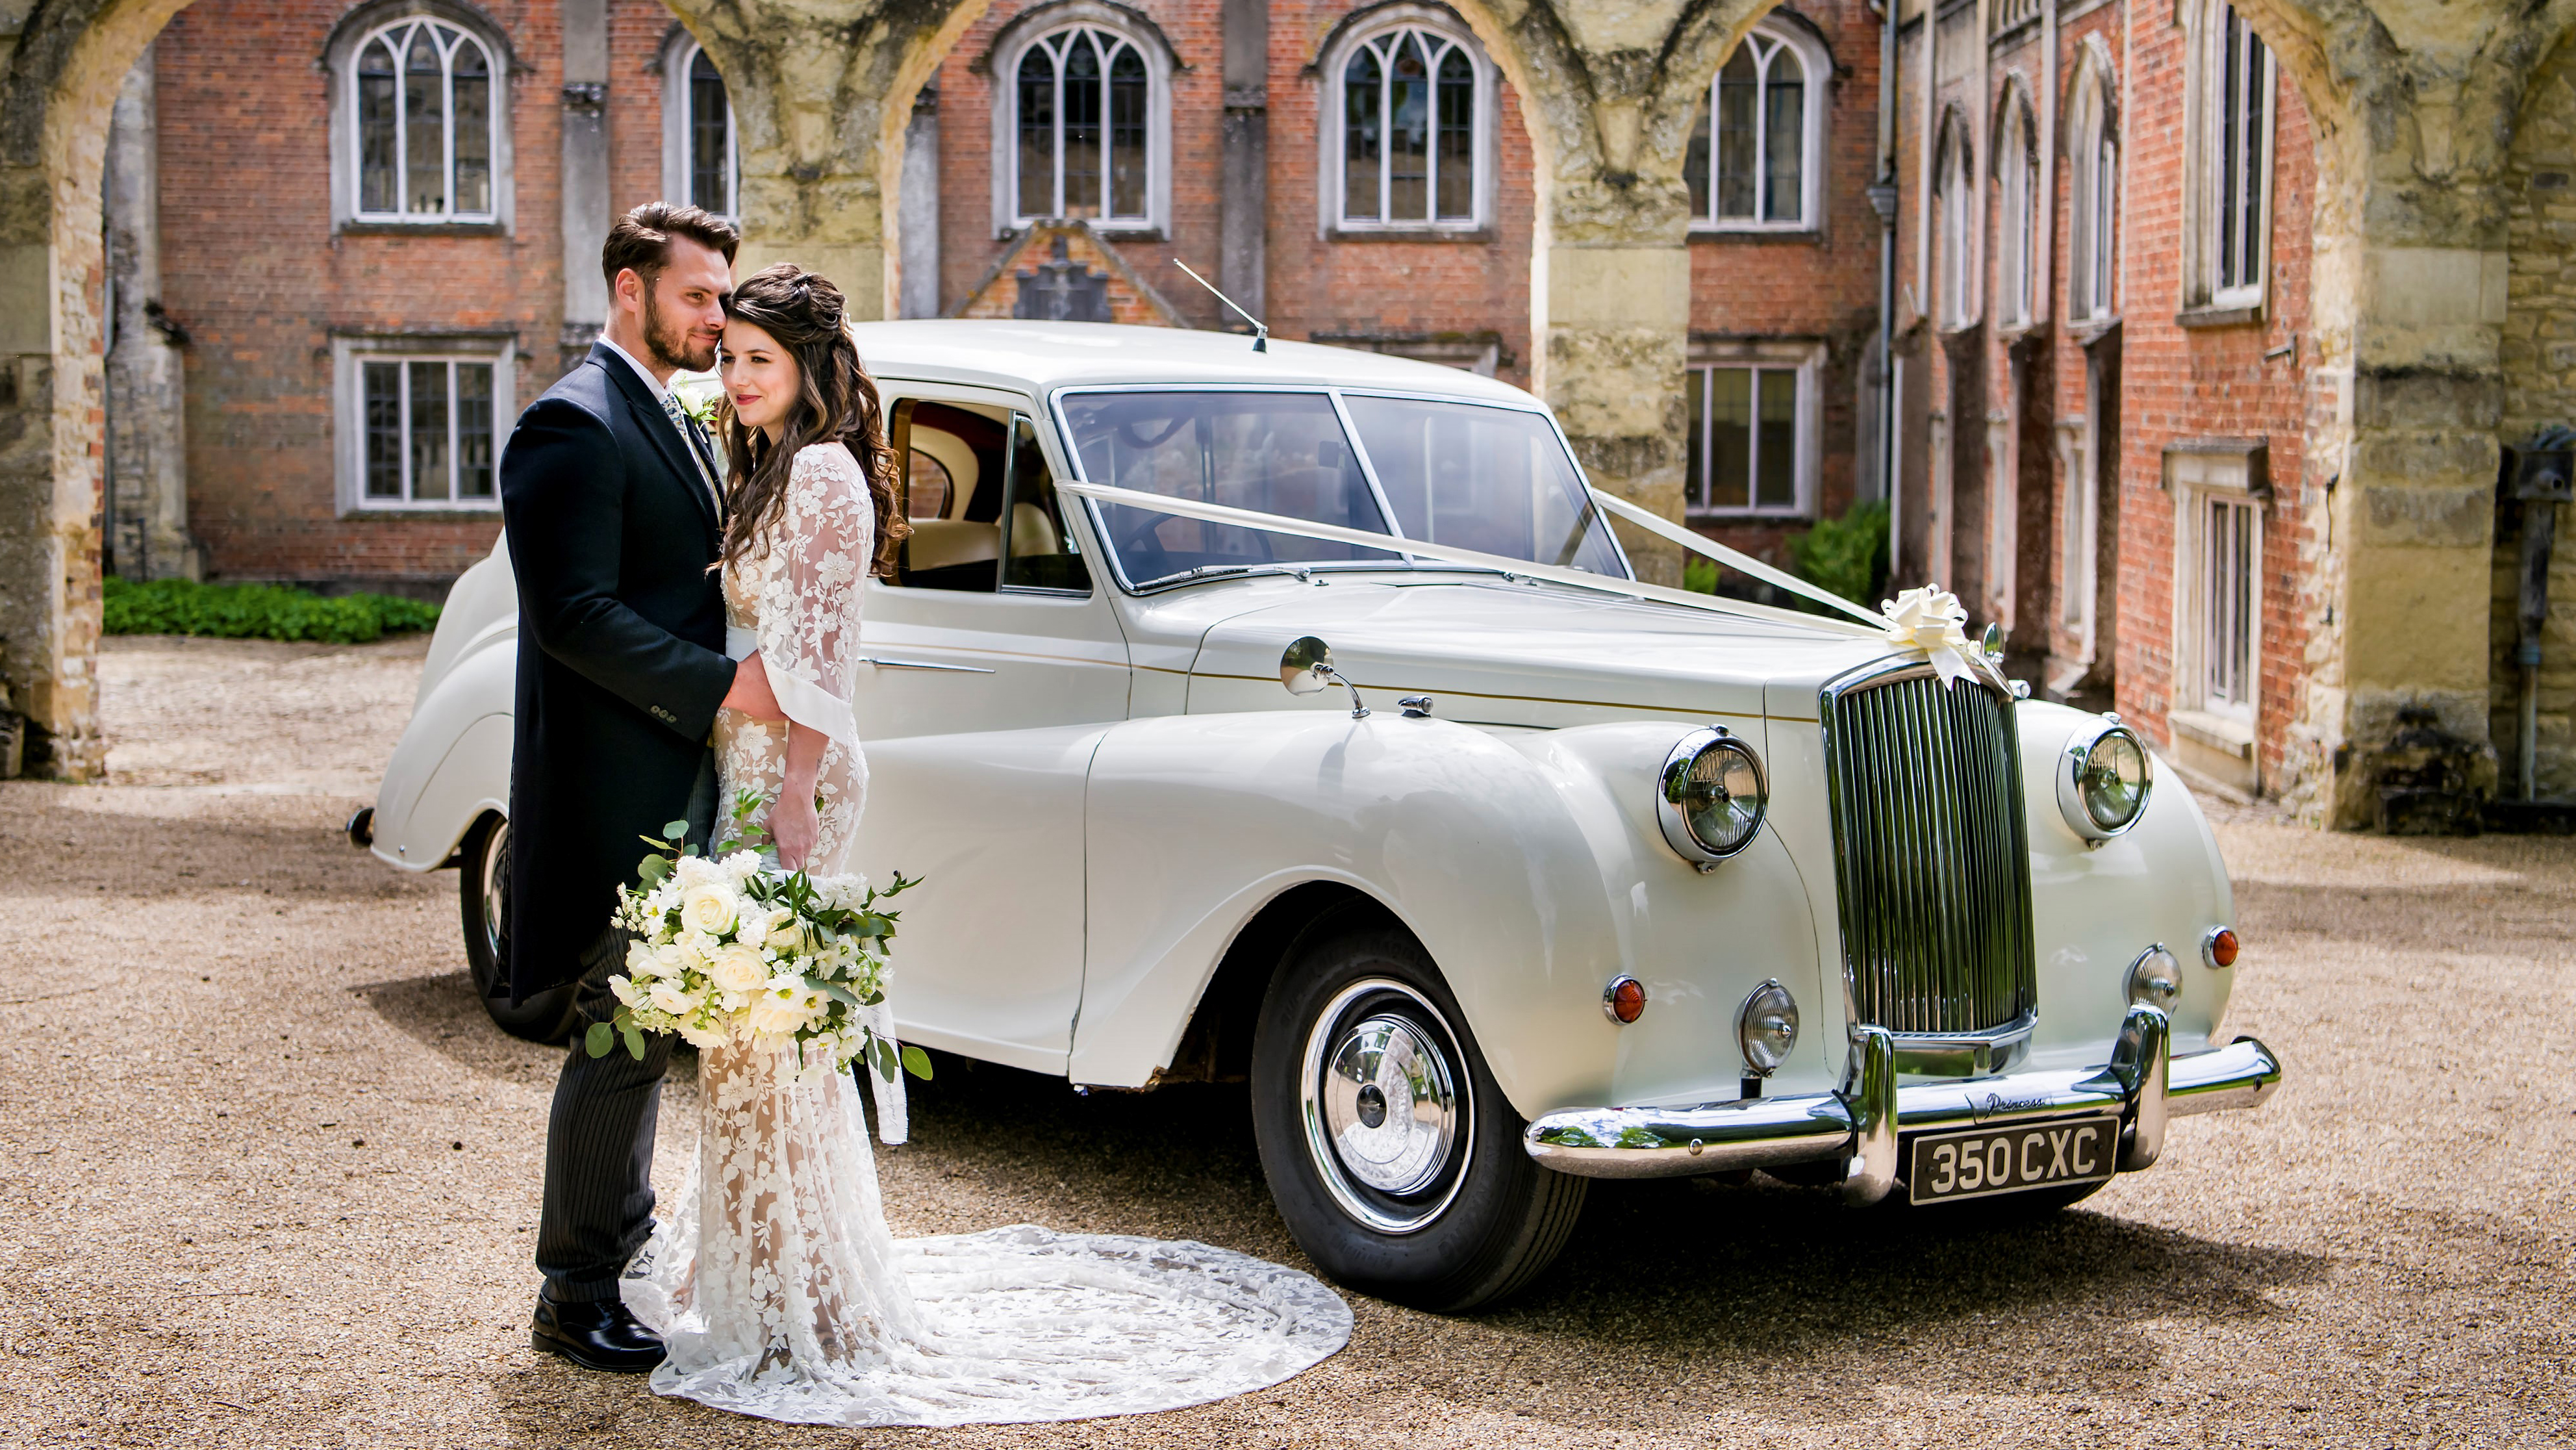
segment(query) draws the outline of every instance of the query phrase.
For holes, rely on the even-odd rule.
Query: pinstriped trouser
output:
[[[549,1118],[543,1196],[534,1260],[558,1303],[616,1299],[620,1274],[652,1231],[654,1199],[650,1177],[661,1083],[672,1051],[669,1036],[647,1035],[643,1060],[632,1058],[621,1040],[605,1057],[590,1058],[582,1041],[590,1023],[610,1021],[619,1005],[605,983],[622,972],[628,933],[610,926],[584,951],[571,1047],[555,1091]],[[715,816],[715,776],[711,752],[703,763],[688,808],[689,840],[704,848]]]

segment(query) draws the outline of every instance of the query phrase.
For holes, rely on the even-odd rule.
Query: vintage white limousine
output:
[[[2220,1033],[2236,961],[2229,880],[2198,806],[2116,719],[2025,698],[1980,646],[1958,683],[1878,625],[1767,610],[1638,584],[1549,411],[1523,391],[1461,372],[1387,357],[1223,334],[1088,325],[928,322],[864,325],[859,344],[886,391],[915,527],[897,581],[870,584],[858,711],[873,781],[856,867],[927,877],[906,901],[893,1002],[907,1040],[1104,1089],[1246,1079],[1262,1161],[1284,1220],[1318,1265],[1355,1287],[1443,1311],[1484,1304],[1525,1284],[1560,1249],[1591,1179],[1744,1171],[1967,1213],[2069,1203],[2158,1158],[2171,1116],[2262,1103],[2281,1077],[2264,1045]],[[461,866],[465,944],[479,985],[499,969],[517,607],[499,549],[456,585],[371,821],[374,853],[406,871]],[[506,1027],[542,1039],[562,1030],[560,998],[510,1008],[486,997]]]

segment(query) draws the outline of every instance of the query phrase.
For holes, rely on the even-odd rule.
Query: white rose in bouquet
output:
[[[741,911],[741,898],[729,882],[707,881],[686,887],[680,909],[682,927],[712,935],[720,935],[734,928]]]
[[[772,980],[752,1001],[748,1010],[748,1023],[753,1032],[765,1036],[791,1036],[806,1027],[820,998],[806,990],[801,978],[781,977]]]
[[[709,977],[718,989],[727,993],[749,993],[759,991],[768,981],[771,974],[759,951],[750,945],[738,942],[717,947],[709,956]]]
[[[647,996],[653,1008],[677,1017],[685,1017],[695,1012],[701,1004],[701,998],[669,982],[655,982],[647,990]]]

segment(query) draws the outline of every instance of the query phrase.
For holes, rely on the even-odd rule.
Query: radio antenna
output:
[[[1255,328],[1253,351],[1266,353],[1267,326],[1223,293],[1179,259],[1173,258],[1173,264]]]

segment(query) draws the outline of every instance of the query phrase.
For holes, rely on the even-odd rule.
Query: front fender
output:
[[[1339,881],[1380,901],[1422,942],[1447,979],[1504,1095],[1524,1117],[1569,1103],[1698,1090],[1738,1076],[1731,1021],[1737,999],[1765,976],[1782,975],[1812,992],[1816,953],[1805,892],[1785,851],[1767,837],[1717,872],[1701,875],[1664,848],[1652,818],[1651,781],[1684,724],[1635,723],[1542,732],[1501,731],[1379,714],[1364,720],[1302,711],[1150,718],[1113,727],[1094,760],[1086,806],[1088,945],[1084,997],[1070,1071],[1077,1082],[1138,1086],[1169,1061],[1192,1011],[1235,935],[1268,900],[1305,881]],[[1604,984],[1624,970],[1646,982],[1654,999],[1644,1022],[1622,1030],[1601,1011]]]

